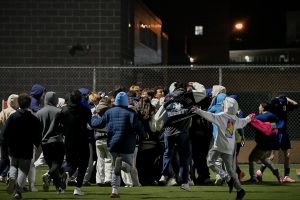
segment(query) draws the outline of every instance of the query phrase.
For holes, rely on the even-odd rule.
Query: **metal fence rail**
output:
[[[293,66],[289,65],[283,66],[263,66],[235,65],[233,66],[123,66],[119,67],[109,66],[43,66],[37,67],[15,66],[11,67],[3,66],[0,67],[0,78],[1,82],[0,89],[0,99],[6,99],[12,93],[29,92],[33,84],[38,83],[46,87],[48,91],[56,91],[61,98],[69,91],[83,87],[86,87],[94,91],[103,91],[108,92],[113,90],[117,84],[129,88],[132,83],[139,83],[142,88],[151,88],[158,85],[167,87],[174,81],[182,82],[195,81],[202,83],[207,89],[216,84],[221,84],[227,88],[227,94],[238,94],[241,109],[247,113],[257,112],[259,103],[264,101],[268,101],[271,97],[284,94],[300,103],[300,66]],[[300,140],[300,135],[298,132],[300,121],[299,115],[300,111],[296,110],[289,114],[290,120],[288,126],[288,130],[293,140]],[[247,127],[246,133],[246,137],[253,138],[253,130]]]

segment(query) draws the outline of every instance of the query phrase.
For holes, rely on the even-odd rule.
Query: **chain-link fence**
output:
[[[240,65],[238,66],[137,66],[130,66],[116,67],[112,66],[106,67],[93,66],[79,67],[63,67],[59,66],[55,67],[6,67],[4,66],[0,67],[0,78],[1,82],[0,89],[0,98],[5,99],[12,93],[29,92],[32,85],[38,83],[46,87],[48,91],[56,91],[61,98],[69,91],[83,87],[89,88],[94,91],[103,91],[107,92],[112,91],[118,85],[128,88],[134,83],[140,84],[142,88],[151,88],[155,86],[163,86],[168,87],[173,81],[182,82],[196,81],[202,83],[207,89],[216,84],[220,84],[226,87],[228,94],[238,94],[241,109],[246,113],[250,113],[257,112],[259,103],[264,101],[268,101],[271,97],[284,94],[300,103],[300,66],[258,66]],[[293,140],[300,140],[300,135],[298,132],[300,121],[299,115],[300,111],[296,110],[289,114],[289,119],[288,130]],[[253,130],[246,128],[246,138],[253,138]]]

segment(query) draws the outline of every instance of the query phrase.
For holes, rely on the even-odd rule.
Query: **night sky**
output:
[[[296,0],[287,0],[279,2],[268,0],[249,0],[245,1],[241,0],[227,0],[228,20],[227,20],[229,24],[234,24],[235,21],[242,20],[246,23],[245,28],[242,34],[243,40],[243,44],[236,45],[234,40],[232,38],[230,45],[230,49],[250,49],[273,48],[278,48],[285,47],[285,35],[286,31],[285,14],[287,10],[300,10],[300,7]],[[203,14],[201,17],[201,11],[205,10],[206,5],[211,8],[213,8],[212,6],[224,6],[217,1],[212,2],[208,1],[194,0],[177,1],[171,0],[142,0],[156,15],[160,17],[163,23],[163,31],[168,34],[170,44],[178,42],[184,37],[186,31],[183,27],[190,23],[197,23],[197,20],[203,20]],[[223,3],[227,1],[219,1]],[[209,11],[213,13],[213,9]]]

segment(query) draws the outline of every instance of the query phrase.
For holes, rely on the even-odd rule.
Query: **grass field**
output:
[[[229,195],[227,185],[222,186],[192,186],[192,192],[187,192],[182,190],[177,186],[151,186],[127,188],[123,187],[119,189],[121,195],[121,199],[153,199],[157,200],[164,199],[176,199],[180,200],[185,199],[214,200],[233,200],[237,196],[235,191]],[[298,179],[296,183],[282,184],[278,184],[275,177],[271,174],[270,170],[266,170],[263,178],[265,183],[255,185],[243,184],[243,188],[247,191],[244,200],[300,200],[300,182]],[[37,187],[40,191],[35,193],[31,192],[27,192],[23,194],[23,199],[32,200],[49,200],[72,199],[87,199],[94,200],[111,199],[109,195],[111,191],[111,187],[101,187],[94,185],[87,187],[82,187],[82,191],[84,191],[86,195],[81,197],[73,196],[73,185],[67,188],[64,194],[56,194],[54,186],[51,186],[49,192],[42,192],[42,186],[41,175],[46,172],[46,168],[39,168],[37,171]],[[0,183],[0,200],[12,199],[12,197],[6,193],[6,186],[4,183]],[[296,174],[295,169],[300,168],[300,165],[292,165],[291,172],[291,177],[296,178]],[[248,172],[247,165],[242,165],[242,171]],[[281,173],[283,170],[283,166],[279,166]],[[249,176],[245,176],[245,180],[249,179]]]

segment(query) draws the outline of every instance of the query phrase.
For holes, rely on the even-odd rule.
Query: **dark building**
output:
[[[33,0],[29,1],[15,0],[1,0],[0,5],[0,61],[1,65],[35,65],[39,66],[44,65],[74,65],[78,66],[91,65],[125,65],[134,64],[135,46],[134,42],[135,38],[134,34],[135,30],[135,0],[91,0],[87,1],[73,0],[64,1],[50,0]],[[161,53],[161,42],[157,40],[157,48]],[[159,38],[161,38],[161,33],[156,32]]]

